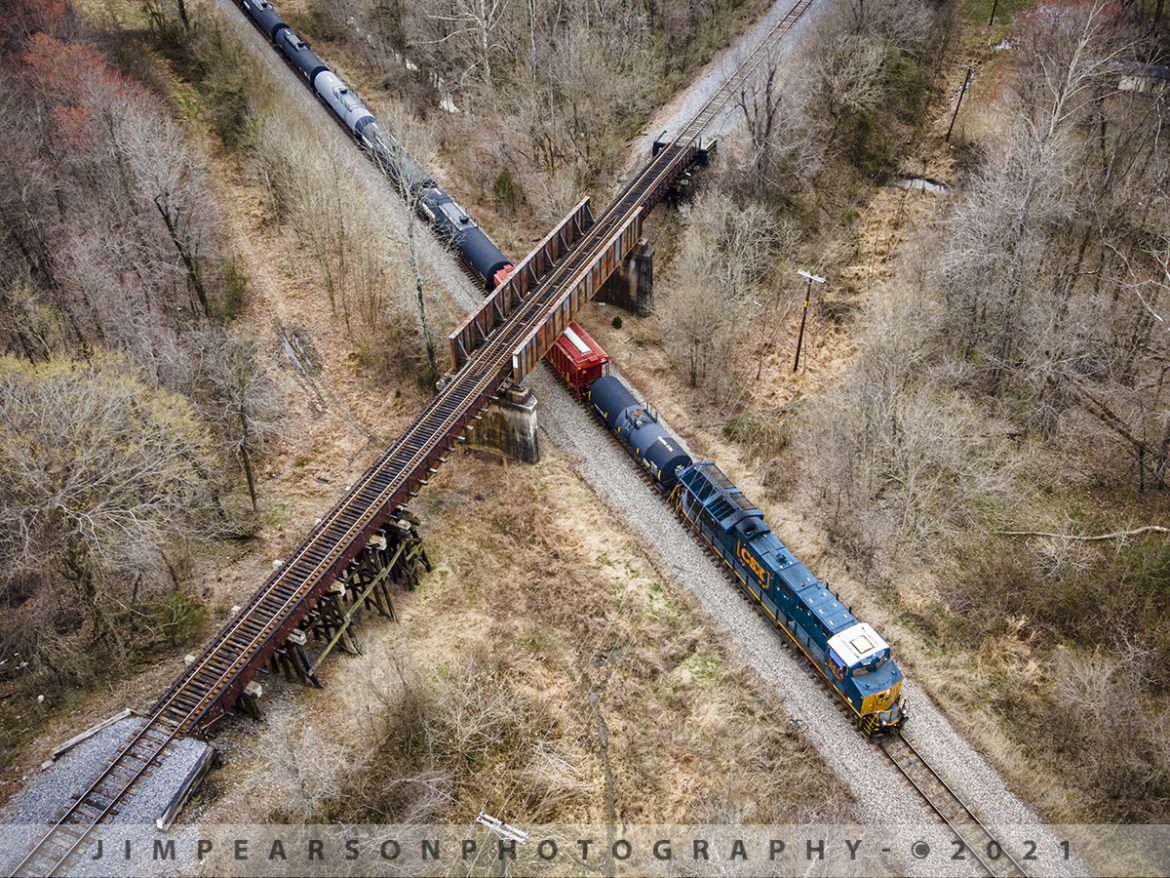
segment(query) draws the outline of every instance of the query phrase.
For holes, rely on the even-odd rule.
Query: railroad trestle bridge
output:
[[[89,788],[64,808],[57,822],[16,867],[15,875],[52,875],[77,855],[94,829],[117,813],[119,804],[179,736],[201,736],[242,698],[251,712],[255,678],[266,665],[315,684],[321,657],[334,647],[357,651],[351,623],[362,609],[393,616],[388,585],[392,581],[410,586],[428,563],[407,505],[474,428],[486,408],[508,382],[519,384],[637,244],[644,219],[701,153],[703,132],[742,90],[813,0],[798,0],[672,142],[663,144],[596,218],[587,199],[578,204],[461,326],[448,337],[453,373],[410,426],[379,457],[198,654],[154,705],[141,729],[120,750]],[[309,632],[325,646],[313,658],[305,648],[306,636]]]

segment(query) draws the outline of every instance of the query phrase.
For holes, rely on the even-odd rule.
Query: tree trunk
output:
[[[241,438],[239,447],[241,460],[245,475],[253,512],[258,512],[258,507],[254,476],[247,444],[248,430],[248,420],[245,406],[241,404],[239,412],[241,431]]]
[[[209,303],[206,291],[193,256],[180,239],[174,219],[168,210],[163,207],[161,196],[155,196],[154,202],[159,213],[162,218],[171,239],[186,269],[189,280],[199,299],[205,317],[210,317]]]
[[[253,512],[258,512],[258,506],[257,497],[254,479],[254,475],[249,453],[245,445],[240,447],[240,455]]]
[[[415,237],[413,212],[407,222],[408,248],[415,282],[418,313],[430,375],[427,381],[432,382],[438,379],[439,373],[435,352],[435,346],[433,334],[430,327],[426,312],[423,280],[421,274]]]

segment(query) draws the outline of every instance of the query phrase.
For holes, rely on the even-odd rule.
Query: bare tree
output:
[[[276,390],[253,344],[231,331],[212,330],[204,333],[198,345],[202,355],[200,366],[201,380],[207,383],[208,411],[228,440],[227,446],[242,468],[253,511],[258,511],[254,463],[277,433],[280,413]]]
[[[713,358],[726,349],[733,311],[729,309],[710,280],[715,273],[716,263],[714,254],[688,248],[681,253],[672,267],[673,276],[667,301],[662,310],[667,329],[673,341],[671,347],[679,357],[689,384],[692,388],[707,383]],[[724,358],[720,357],[714,368],[719,368]]]
[[[445,10],[437,13],[428,13],[428,17],[438,25],[443,35],[431,40],[433,44],[467,45],[474,48],[467,55],[476,59],[463,73],[464,77],[478,66],[482,83],[489,98],[494,98],[492,58],[501,48],[497,31],[509,9],[509,0],[449,0]]]
[[[399,114],[391,119],[386,133],[393,141],[385,145],[395,166],[382,168],[398,195],[397,205],[402,228],[401,239],[406,249],[413,279],[416,309],[428,367],[426,384],[433,385],[441,373],[437,361],[434,335],[428,318],[420,243],[419,214],[428,191],[422,184],[423,168],[430,166],[435,158],[434,146],[424,132],[416,132],[409,129],[403,116]]]
[[[170,583],[164,552],[199,535],[211,505],[210,474],[215,473],[207,431],[184,398],[144,385],[126,361],[104,354],[87,363],[56,359],[34,365],[8,357],[0,358],[0,455],[6,476],[0,491],[0,554],[5,572],[0,577],[0,598],[11,611],[20,606],[33,643],[37,632],[58,626],[61,633],[88,627],[92,637],[118,654],[141,624],[141,609],[159,596],[160,583]]]
[[[807,79],[779,81],[778,62],[769,65],[755,82],[741,91],[735,100],[746,122],[747,163],[749,186],[757,198],[778,198],[793,207],[798,196],[803,195],[822,164],[824,132],[807,102],[811,96]]]
[[[667,334],[671,336],[687,381],[693,387],[706,386],[718,393],[731,387],[737,368],[735,353],[738,344],[746,338],[744,315],[766,307],[758,298],[771,299],[765,288],[773,282],[775,257],[781,243],[791,244],[792,226],[779,222],[758,202],[738,203],[723,193],[704,193],[688,213],[689,221],[680,250],[665,279],[666,297],[661,309]],[[766,306],[768,315],[775,313],[774,301]]]

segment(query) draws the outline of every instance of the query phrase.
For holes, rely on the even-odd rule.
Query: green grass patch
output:
[[[1032,6],[1032,0],[968,0],[964,12],[967,19],[972,22],[984,24],[988,24],[994,5],[995,13],[995,26],[1005,26],[1010,25],[1016,15]]]
[[[165,638],[173,645],[191,641],[203,634],[208,620],[208,608],[202,600],[181,590],[177,590],[170,593],[161,603],[157,612],[159,623]]]
[[[693,682],[697,685],[704,685],[716,682],[720,679],[722,668],[717,657],[709,652],[699,651],[691,655],[676,668],[676,673],[682,671],[688,672]]]

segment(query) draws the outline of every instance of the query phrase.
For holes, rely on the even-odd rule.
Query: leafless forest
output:
[[[1013,20],[1009,49],[995,54],[963,37],[955,8],[847,3],[810,46],[805,74],[783,84],[766,83],[742,102],[748,129],[733,158],[691,211],[659,311],[667,357],[696,400],[724,407],[730,419],[725,433],[754,453],[772,495],[810,509],[871,589],[884,594],[933,650],[967,650],[967,686],[939,672],[938,685],[975,717],[995,716],[1044,770],[1073,763],[1070,781],[1097,809],[1120,819],[1157,819],[1170,796],[1165,625],[1170,555],[1165,538],[1170,430],[1167,168],[1165,72],[1166,24],[1153,5],[1049,4],[1022,10]],[[864,233],[854,216],[883,204],[865,188],[928,166],[941,169],[952,186],[947,198],[888,256],[889,275],[863,290],[851,279],[830,287],[816,314],[836,376],[776,393],[776,381],[788,381],[802,264],[852,279]],[[978,66],[976,101],[949,147],[942,142],[962,75],[945,77],[938,46]],[[908,219],[886,199],[881,223],[900,226]]]
[[[603,337],[650,399],[676,406],[689,440],[748,460],[778,534],[794,511],[818,531],[861,602],[886,613],[910,675],[1021,784],[1051,774],[1059,790],[1039,803],[1052,818],[1166,821],[1170,787],[1167,497],[1170,481],[1170,206],[1167,199],[1170,28],[1160,0],[1006,3],[989,29],[987,2],[840,0],[803,43],[796,62],[769,72],[738,98],[739,127],[688,201],[656,218],[655,312]],[[299,109],[271,88],[208,1],[71,4],[19,0],[0,14],[0,349],[0,694],[60,693],[130,678],[161,649],[196,644],[219,610],[193,583],[226,549],[273,536],[303,451],[272,480],[260,475],[290,448],[297,384],[276,373],[274,316],[257,307],[248,235],[287,261],[280,281],[318,291],[314,327],[333,341],[327,372],[353,400],[376,394],[394,411],[364,430],[372,443],[428,394],[454,310],[408,207],[360,182],[317,131],[286,124]],[[767,6],[752,0],[442,0],[436,3],[293,0],[281,6],[513,256],[586,192],[603,202],[630,158],[628,143],[656,108]],[[520,660],[529,631],[508,632],[506,659],[472,651],[466,678],[421,681],[412,700],[386,706],[377,726],[389,749],[346,803],[322,793],[283,806],[325,819],[415,818],[469,809],[478,775],[462,758],[486,722],[504,731],[469,749],[501,759],[540,699],[492,689]],[[724,687],[769,766],[791,765],[800,744],[758,730],[767,712],[718,647],[675,606],[666,631],[653,584],[641,583],[631,630],[665,645],[639,661],[710,662],[697,685]],[[583,744],[573,740],[539,758],[562,759],[573,782],[545,792],[558,814],[588,812]],[[791,369],[802,288],[798,267],[828,276],[811,312],[809,367]],[[517,508],[531,518],[543,501],[505,479],[484,517],[506,530]],[[753,795],[833,798],[833,783],[812,775]],[[544,536],[567,541],[565,565],[587,562],[581,530],[567,523]],[[892,184],[922,174],[947,183],[945,196],[910,195]],[[670,813],[717,818],[725,800],[694,795]],[[669,702],[673,717],[722,737],[727,729]],[[974,77],[949,141],[946,133],[968,65]],[[483,537],[448,523],[438,533],[461,547]],[[536,570],[532,546],[508,543],[515,563]],[[475,564],[459,548],[450,565],[475,583]],[[728,764],[748,757],[733,744],[707,743]],[[575,622],[553,614],[549,624],[568,641]],[[536,614],[552,612],[530,596],[509,594]],[[622,715],[652,722],[629,697]],[[801,819],[780,810],[755,819]]]
[[[0,533],[4,563],[2,591],[6,617],[1,644],[8,670],[18,666],[29,680],[76,681],[110,662],[117,668],[141,646],[201,629],[203,613],[184,590],[191,547],[203,539],[249,532],[248,507],[227,501],[238,485],[256,499],[252,465],[272,430],[271,396],[251,344],[232,328],[233,319],[245,303],[248,282],[223,246],[222,226],[203,166],[165,105],[145,87],[112,67],[64,6],[19,3],[0,20],[2,113],[11,134],[0,161],[0,332],[5,350],[0,365],[4,481]]]

